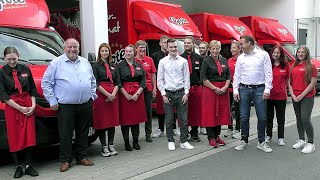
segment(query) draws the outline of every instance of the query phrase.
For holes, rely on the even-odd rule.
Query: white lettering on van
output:
[[[9,5],[13,5],[26,4],[26,0],[0,0],[0,12],[4,10],[4,6]]]
[[[125,60],[125,49],[123,48],[124,49],[120,49],[114,52],[114,54],[112,54],[112,58],[114,63],[118,63],[123,60]]]
[[[236,29],[242,36],[243,34],[246,30],[247,29],[243,26],[239,26],[235,25],[234,27],[235,31]]]
[[[288,31],[286,29],[282,29],[278,28],[278,31],[283,34],[287,36]]]
[[[109,33],[113,34],[114,33],[119,33],[120,31],[120,23],[121,22],[117,21],[115,26],[113,27],[109,27],[108,29]],[[112,14],[111,14],[109,15],[108,16],[108,20],[115,20],[118,18]]]
[[[169,19],[170,21],[177,25],[182,26],[184,24],[188,24],[189,23],[187,19],[183,18],[176,18],[172,16],[170,16]]]

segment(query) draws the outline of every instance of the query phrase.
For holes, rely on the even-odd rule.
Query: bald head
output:
[[[79,43],[76,39],[72,38],[70,38],[66,40],[64,44],[64,51],[67,56],[71,61],[75,61],[78,57],[79,51]]]

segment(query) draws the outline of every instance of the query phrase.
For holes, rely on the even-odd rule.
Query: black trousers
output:
[[[125,143],[129,143],[129,130],[131,127],[131,131],[133,139],[133,143],[138,143],[139,135],[140,131],[139,133],[139,124],[134,124],[136,125],[121,125],[121,129],[122,133]]]
[[[75,140],[75,148],[74,153],[75,151],[76,160],[81,160],[86,158],[87,152],[86,150],[88,146],[88,133],[92,120],[92,98],[89,101],[83,104],[59,104],[58,117],[59,138],[60,140],[60,162],[65,162],[72,163],[72,142],[73,130],[75,130],[76,139]]]
[[[95,129],[96,134],[99,136],[99,139],[102,146],[106,146],[107,145],[106,140],[106,130],[108,134],[108,145],[113,145],[114,138],[115,134],[115,127],[109,127],[111,128],[101,129]]]
[[[232,111],[232,104],[235,106],[233,107],[235,112],[236,123],[235,130],[241,131],[240,130],[240,109],[239,102],[234,101],[233,96],[233,92],[229,92],[230,98],[230,110]],[[232,112],[231,114],[231,125],[228,126],[228,129],[233,130],[233,121]]]
[[[153,101],[152,92],[150,91],[145,91],[144,93],[144,97],[145,105],[147,116],[147,121],[145,123],[145,132],[146,136],[151,136],[152,130],[152,99]]]
[[[221,125],[213,127],[206,127],[208,141],[209,140],[218,138],[221,133]]]
[[[198,137],[198,130],[199,126],[191,126],[191,128],[190,133],[191,137]]]
[[[274,112],[276,112],[277,123],[278,127],[278,138],[284,138],[284,132],[285,116],[286,104],[286,100],[267,100],[267,117],[266,132],[267,136],[272,137],[272,130],[273,126]]]

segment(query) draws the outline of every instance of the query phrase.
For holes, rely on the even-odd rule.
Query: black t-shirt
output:
[[[92,67],[94,76],[95,76],[96,80],[97,88],[100,84],[100,82],[107,81],[105,82],[110,82],[110,80],[108,76],[107,78],[107,74],[104,61],[100,60],[102,61],[94,63]],[[114,86],[121,86],[120,76],[117,67],[113,64],[109,64],[109,68],[112,75],[113,82]]]
[[[132,77],[131,69],[130,69],[129,65],[126,60],[121,60],[117,65],[120,76],[121,83],[126,82],[139,82],[141,88],[146,88],[146,74],[142,65],[134,60],[133,59],[133,63],[135,74],[134,72],[134,77]]]
[[[6,65],[1,68],[0,73],[0,99],[3,100],[11,100],[10,95],[19,94],[19,90],[15,88],[15,86],[12,73],[13,69],[8,65]],[[34,97],[37,96],[37,92],[35,84],[30,68],[25,65],[21,64],[18,63],[14,69],[16,69],[19,82],[20,82],[22,89],[23,92],[25,92],[29,93],[29,95]]]
[[[156,52],[151,55],[152,60],[153,59],[155,67],[157,68],[155,69],[158,69],[158,65],[160,60],[168,55],[168,54],[164,52],[161,50],[160,50]]]
[[[200,78],[203,82],[204,80],[208,80],[211,82],[220,82],[228,80],[230,80],[230,72],[228,64],[226,59],[221,56],[219,56],[220,65],[221,65],[223,71],[221,75],[221,77],[218,72],[218,68],[214,61],[214,59],[210,56],[209,56],[205,58],[202,63],[200,75]]]
[[[193,52],[193,53],[189,54],[191,55],[190,57],[192,64],[192,73],[190,75],[190,84],[191,86],[196,85],[201,85],[203,84],[201,80],[200,79],[200,71],[203,59],[203,57]],[[188,59],[187,56],[190,55],[186,52],[185,52],[180,56],[186,59]]]

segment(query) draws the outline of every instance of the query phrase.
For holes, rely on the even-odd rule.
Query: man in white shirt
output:
[[[240,36],[240,42],[243,52],[238,58],[236,63],[233,86],[234,100],[240,103],[241,131],[241,143],[234,148],[237,150],[242,150],[248,147],[249,125],[249,119],[250,115],[251,103],[253,101],[255,108],[258,121],[257,127],[258,131],[258,143],[257,148],[262,150],[265,152],[272,152],[272,149],[266,144],[265,139],[266,110],[266,101],[270,95],[270,91],[272,88],[272,67],[271,63],[270,58],[267,52],[255,48],[255,42],[252,36]]]
[[[184,149],[193,149],[194,147],[187,142],[188,130],[188,121],[187,123],[188,115],[188,97],[190,86],[190,77],[188,64],[187,60],[183,58],[177,54],[177,41],[171,38],[167,40],[167,46],[169,55],[160,60],[158,67],[157,81],[157,85],[160,92],[163,98],[165,113],[166,133],[168,141],[168,150],[175,150],[175,144],[173,136],[173,129],[175,122],[174,114],[174,110],[176,107],[178,118],[180,121],[180,147]]]

